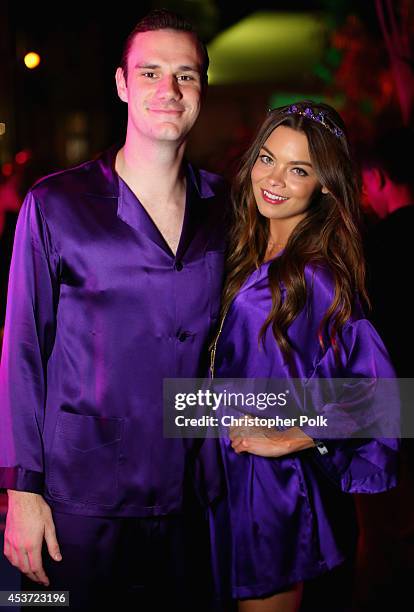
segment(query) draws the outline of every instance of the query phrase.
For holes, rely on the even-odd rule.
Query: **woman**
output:
[[[304,101],[291,106],[271,110],[244,158],[233,191],[234,216],[228,260],[228,274],[224,291],[222,322],[212,350],[212,375],[217,378],[294,378],[308,380],[323,378],[393,378],[394,373],[381,339],[361,311],[360,300],[367,300],[364,284],[364,267],[359,230],[359,183],[353,166],[343,123],[336,111],[328,105]],[[241,612],[292,612],[299,609],[304,581],[323,573],[342,562],[344,558],[339,541],[341,532],[335,522],[338,517],[332,503],[334,492],[328,478],[339,485],[338,492],[380,492],[395,485],[397,443],[394,439],[334,440],[317,443],[297,426],[282,431],[258,430],[253,437],[240,428],[231,429],[230,438],[220,439],[228,487],[228,510],[231,528],[232,591]]]

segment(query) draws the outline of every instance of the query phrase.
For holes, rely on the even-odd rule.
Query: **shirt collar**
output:
[[[119,198],[119,186],[118,175],[115,169],[115,161],[117,153],[122,145],[117,143],[102,153],[96,160],[89,162],[91,171],[90,180],[90,187],[87,192],[92,195],[111,198]],[[215,191],[204,173],[194,167],[185,159],[187,177],[187,181],[189,181],[194,188],[198,196],[202,199],[209,198],[215,196]]]

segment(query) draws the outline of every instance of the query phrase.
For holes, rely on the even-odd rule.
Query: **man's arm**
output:
[[[49,552],[55,560],[59,551],[50,509],[41,495],[44,485],[43,443],[42,438],[46,392],[46,366],[54,343],[58,286],[58,258],[51,245],[49,232],[33,194],[29,192],[22,206],[17,225],[9,281],[8,300],[0,375],[0,486],[8,489],[9,506],[4,541],[4,552],[9,561],[32,579],[47,584],[48,580],[43,570],[41,558],[42,542],[45,537]]]

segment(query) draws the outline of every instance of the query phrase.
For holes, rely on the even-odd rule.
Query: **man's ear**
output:
[[[123,69],[119,66],[116,71],[115,78],[118,96],[124,102],[128,103],[128,92]]]

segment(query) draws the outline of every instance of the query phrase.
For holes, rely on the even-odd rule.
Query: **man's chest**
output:
[[[151,218],[155,226],[158,230],[173,254],[177,252],[183,227],[184,217],[184,206],[180,207],[166,207],[162,209],[157,207],[151,207],[147,212]]]

